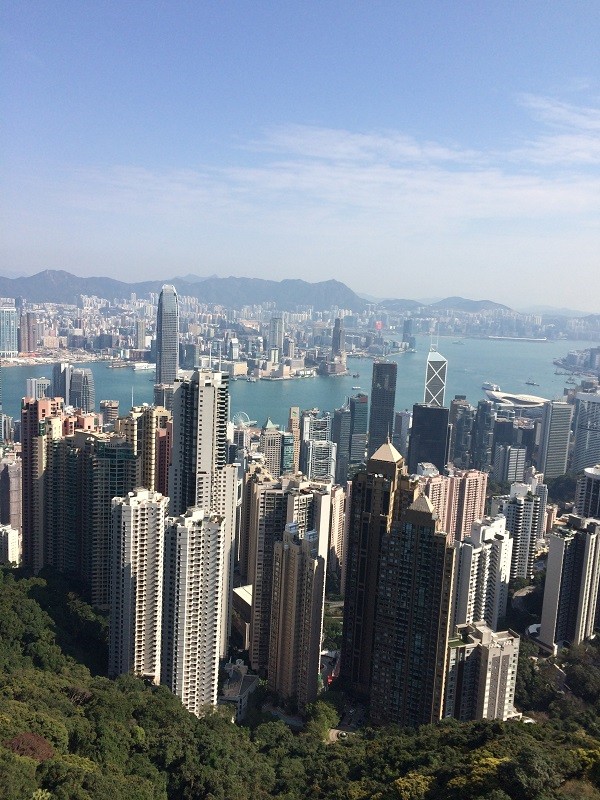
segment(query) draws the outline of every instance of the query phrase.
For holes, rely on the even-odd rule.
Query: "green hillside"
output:
[[[230,800],[262,798],[348,800],[422,800],[484,798],[490,800],[600,797],[599,705],[593,659],[578,676],[581,696],[568,701],[551,696],[531,702],[555,704],[548,721],[537,725],[447,722],[414,732],[391,729],[365,732],[335,744],[324,744],[323,734],[335,713],[331,707],[318,702],[305,732],[294,736],[282,722],[261,723],[253,730],[234,726],[217,712],[197,720],[164,688],[150,687],[130,676],[111,681],[100,674],[105,660],[105,623],[57,578],[16,579],[8,570],[0,574],[0,796],[5,800],[148,800],[210,798]],[[526,697],[535,696],[536,675],[525,673],[520,691]]]

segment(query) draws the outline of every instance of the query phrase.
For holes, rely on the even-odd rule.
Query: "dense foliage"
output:
[[[304,733],[294,735],[282,721],[261,722],[253,729],[234,726],[217,712],[199,720],[187,713],[167,689],[148,686],[129,675],[112,682],[100,674],[104,656],[105,622],[56,579],[16,579],[7,570],[0,577],[0,795],[7,800],[148,800],[208,798],[227,800],[276,797],[291,800],[307,797],[326,800],[429,800],[590,798],[600,798],[600,705],[600,651],[592,646],[573,653],[564,668],[574,693],[562,694],[546,686],[549,676],[542,676],[524,653],[525,670],[519,690],[523,701],[544,707],[548,720],[533,725],[492,723],[461,724],[451,721],[413,731],[397,729],[369,730],[328,745],[324,738],[339,717],[334,707],[321,701],[314,704]]]

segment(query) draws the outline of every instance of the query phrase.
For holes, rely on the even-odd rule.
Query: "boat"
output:
[[[526,385],[533,386],[539,386],[539,384],[532,380],[525,381]]]
[[[357,386],[352,386],[352,389],[355,390],[360,390],[361,388],[361,386],[355,385]]]
[[[246,379],[247,381],[252,383],[257,382],[257,378],[253,376],[251,376]]]
[[[156,369],[155,365],[148,362],[134,362],[129,365],[135,372],[142,371],[150,371]]]
[[[482,384],[481,389],[485,391],[499,392],[501,391],[500,387],[496,384],[488,381],[486,381]]]
[[[453,341],[453,344],[456,345],[460,345],[464,346],[464,342],[461,340],[460,340]]]
[[[354,378],[356,378],[360,377],[359,373],[355,373],[351,376]]]

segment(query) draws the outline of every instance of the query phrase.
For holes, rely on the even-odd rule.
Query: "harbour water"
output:
[[[498,384],[503,391],[534,394],[551,399],[563,396],[567,376],[555,374],[553,359],[564,356],[569,350],[598,346],[595,342],[576,341],[533,342],[521,341],[471,339],[458,340],[440,336],[438,348],[448,361],[446,404],[457,394],[464,394],[473,405],[483,397],[482,382],[489,381]],[[371,386],[372,360],[350,358],[347,363],[351,374],[341,377],[319,377],[278,381],[260,381],[251,383],[241,379],[231,383],[231,413],[243,412],[261,425],[268,416],[277,424],[285,425],[290,405],[296,405],[303,409],[315,407],[330,411],[342,405],[345,398],[360,390],[370,395]],[[119,400],[121,414],[127,413],[133,396],[134,404],[152,403],[154,376],[153,371],[135,371],[129,368],[112,369],[104,362],[88,363],[94,373],[97,408],[102,399]],[[396,408],[402,410],[422,401],[426,359],[429,347],[429,337],[418,337],[417,352],[391,356],[398,364]],[[52,365],[17,366],[8,367],[2,366],[2,392],[4,413],[16,418],[20,412],[20,400],[24,393],[28,377],[51,377]],[[540,386],[527,385],[527,381],[533,381]]]

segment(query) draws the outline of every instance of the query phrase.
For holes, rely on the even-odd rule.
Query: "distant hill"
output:
[[[417,301],[409,299],[384,299],[386,300],[381,300],[379,304],[381,308],[398,313],[401,312],[415,310],[422,307],[423,304]]]
[[[283,310],[302,305],[311,305],[318,310],[327,309],[334,305],[358,311],[366,307],[366,303],[344,284],[335,280],[312,283],[297,279],[279,281],[240,277],[221,278],[213,276],[204,279],[196,276],[134,283],[128,283],[105,277],[79,277],[65,271],[47,270],[32,276],[15,278],[0,277],[0,295],[7,297],[23,297],[32,302],[47,302],[77,304],[79,295],[94,295],[109,299],[128,297],[133,292],[140,297],[159,292],[164,283],[172,283],[180,294],[196,297],[202,302],[237,308],[247,304],[271,302]]]
[[[510,310],[508,306],[488,300],[472,300],[456,296],[445,298],[435,303],[430,304],[427,308],[438,310],[451,310],[474,313],[477,312],[497,309]]]

